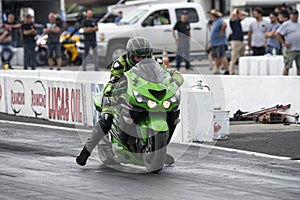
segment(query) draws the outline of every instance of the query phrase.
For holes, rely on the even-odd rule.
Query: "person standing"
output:
[[[217,70],[214,74],[220,74],[220,69],[221,63],[225,70],[224,75],[228,75],[229,74],[229,70],[228,61],[226,55],[227,39],[225,31],[227,27],[226,21],[225,23],[221,17],[222,17],[222,13],[214,9],[213,9],[209,12],[211,16],[211,19],[213,22],[210,33],[210,41],[212,49],[212,55],[214,59]]]
[[[24,17],[24,21],[21,26],[21,29],[23,37],[24,55],[24,69],[27,70],[29,66],[30,67],[34,70],[36,66],[35,57],[35,40],[34,38],[37,33],[35,26],[32,19],[33,19],[33,16],[30,14],[26,14]]]
[[[245,48],[243,40],[244,40],[244,36],[241,24],[241,21],[245,19],[245,18],[250,15],[247,12],[241,11],[237,9],[234,9],[231,15],[230,21],[230,25],[232,32],[231,49],[232,47],[231,57],[231,61],[229,70],[231,75],[235,74],[235,65],[239,58],[244,55]]]
[[[262,8],[258,7],[256,7],[253,12],[253,15],[256,20],[250,24],[249,30],[248,33],[248,40],[249,54],[251,54],[251,50],[253,52],[252,55],[255,56],[261,55],[265,55],[266,51],[266,43],[265,34],[267,31],[269,27],[269,23],[267,21],[263,20],[262,13],[263,15],[263,11]]]
[[[59,41],[60,38],[61,28],[57,22],[56,24],[56,18],[55,14],[51,12],[48,16],[49,21],[43,31],[46,34],[48,34],[48,43],[47,41],[48,49],[48,61],[49,67],[52,71],[54,63],[54,59],[56,59],[57,65],[57,70],[61,70],[62,61],[61,56],[61,45]]]
[[[176,42],[177,46],[176,63],[176,67],[179,71],[181,63],[183,57],[184,58],[186,65],[185,64],[186,70],[191,70],[190,63],[190,28],[190,24],[188,21],[188,12],[185,10],[184,9],[181,13],[180,20],[176,22],[175,26],[173,28],[173,36]],[[177,37],[175,32],[175,31],[177,31]]]
[[[278,20],[280,24],[282,24],[287,21],[289,20],[289,13],[285,10],[281,10],[278,14]]]
[[[298,21],[299,14],[297,10],[293,9],[290,14],[290,20],[286,22],[283,23],[279,28],[276,33],[276,36],[282,45],[286,47],[286,52],[284,56],[284,61],[285,67],[283,71],[283,75],[288,75],[289,73],[289,69],[293,67],[293,62],[295,61],[297,68],[297,75],[300,75],[300,28],[300,24]]]
[[[89,54],[90,48],[92,48],[94,61],[94,70],[97,71],[98,71],[98,55],[97,51],[96,32],[98,31],[98,27],[97,23],[93,18],[93,11],[89,9],[89,10],[86,11],[86,19],[82,22],[82,26],[84,30],[84,53],[83,70],[86,71],[87,59],[87,58]]]
[[[278,21],[278,17],[277,13],[273,12],[270,15],[270,19],[271,25],[268,30],[265,34],[265,38],[267,38],[267,47],[266,52],[267,54],[280,55],[281,53],[281,46],[279,41],[276,37],[275,35],[276,31],[280,26],[279,22]]]

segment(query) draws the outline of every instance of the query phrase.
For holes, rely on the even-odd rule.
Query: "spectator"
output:
[[[274,8],[274,12],[278,14],[280,13],[281,9],[281,7],[279,6],[277,6]]]
[[[29,66],[30,67],[34,70],[36,66],[35,55],[35,40],[34,38],[37,33],[35,25],[33,22],[33,16],[29,13],[25,15],[24,20],[24,21],[21,26],[21,29],[23,37],[24,55],[24,69],[27,70]]]
[[[57,66],[57,70],[61,70],[62,61],[61,56],[61,45],[59,40],[60,38],[61,28],[57,22],[56,24],[56,18],[55,14],[51,12],[48,16],[49,22],[50,23],[47,23],[43,31],[46,34],[48,34],[48,39],[47,43],[48,47],[48,62],[50,70],[54,69],[53,68],[54,63],[54,59],[56,59]]]
[[[278,16],[279,22],[281,25],[287,21],[289,20],[289,15],[288,11],[284,10],[281,10]],[[286,47],[282,45],[281,46],[281,53],[285,56],[286,51]],[[283,35],[282,37],[285,42],[285,39]],[[276,37],[276,33],[277,33],[276,31],[275,35]]]
[[[11,43],[12,39],[12,35],[10,31],[6,28],[3,26],[1,26],[0,31],[0,54],[1,56],[2,66],[7,65],[9,69],[12,69],[10,62],[13,57],[14,54],[13,49],[10,43]]]
[[[227,56],[226,58],[227,39],[225,31],[227,27],[226,21],[225,23],[221,17],[222,17],[222,13],[214,9],[210,10],[211,19],[213,22],[211,29],[210,36],[210,40],[212,48],[212,54],[217,69],[215,73],[216,74],[220,74],[220,67],[221,63],[225,70],[224,74],[227,75],[229,74],[228,63]]]
[[[213,70],[214,66],[214,63],[212,55],[212,48],[209,40],[207,51],[209,60],[209,70]],[[210,21],[209,19],[208,24],[207,26],[209,31],[211,30],[212,25],[213,21],[211,19]]]
[[[245,47],[244,44],[243,39],[244,41],[244,36],[241,24],[241,21],[249,15],[247,12],[241,11],[237,9],[233,9],[230,20],[230,25],[232,32],[231,49],[232,47],[231,57],[231,61],[229,70],[231,75],[235,74],[235,65],[239,58],[239,57],[244,56]]]
[[[268,29],[268,30],[265,34],[266,39],[267,37],[267,48],[266,52],[267,54],[271,54],[280,55],[281,53],[281,46],[279,41],[276,37],[275,34],[276,30],[280,27],[277,16],[278,17],[277,13],[273,12],[270,14],[270,19],[271,25]]]
[[[280,11],[284,10],[288,12],[289,12],[290,8],[290,7],[287,3],[283,3],[281,6],[280,10],[282,10]]]
[[[118,11],[117,16],[115,19],[115,23],[119,23],[123,17],[123,12],[122,11]]]
[[[252,22],[250,25],[248,33],[248,43],[249,51],[250,55],[252,50],[254,56],[263,55],[266,53],[266,43],[265,34],[269,27],[269,23],[267,21],[263,20],[262,16],[263,12],[262,8],[258,7],[256,7],[253,12],[253,15],[256,20],[257,21]]]
[[[283,75],[288,75],[289,73],[289,69],[292,68],[293,62],[294,61],[296,62],[297,70],[297,75],[300,75],[300,28],[300,24],[298,21],[299,14],[297,10],[293,9],[290,14],[290,20],[282,24],[278,30],[277,31],[276,36],[282,45],[286,47],[287,48],[286,53],[284,57],[285,69],[284,67]],[[285,40],[284,40],[282,36],[284,36]]]
[[[190,24],[188,21],[188,12],[185,10],[184,9],[181,13],[180,20],[176,22],[175,26],[173,28],[173,36],[176,42],[177,46],[176,63],[176,67],[179,71],[181,63],[183,57],[184,58],[186,65],[185,64],[186,70],[191,70],[190,63]],[[177,35],[176,37],[176,32],[174,31],[177,31]]]
[[[156,11],[158,12],[154,12],[153,15],[153,24],[154,26],[157,25],[169,24],[169,20],[166,18],[162,16],[161,17],[160,11]]]
[[[12,35],[12,39],[11,44],[13,47],[16,47],[20,45],[20,36],[19,29],[21,28],[21,24],[16,22],[15,19],[15,18],[14,14],[10,13],[8,16],[7,21],[5,24],[5,27],[10,31]]]
[[[86,71],[87,59],[87,55],[88,57],[90,49],[91,47],[93,51],[94,63],[94,67],[95,71],[98,71],[98,57],[97,48],[96,37],[96,33],[98,30],[98,26],[95,20],[93,20],[93,11],[89,9],[89,10],[86,11],[86,18],[87,19],[83,20],[82,26],[84,30],[84,53],[83,70]]]
[[[278,19],[280,24],[281,24],[289,20],[289,15],[288,11],[284,10],[281,10],[278,15]]]

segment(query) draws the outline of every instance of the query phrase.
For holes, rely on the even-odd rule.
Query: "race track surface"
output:
[[[75,162],[75,158],[82,148],[82,142],[77,132],[29,126],[0,123],[0,199],[112,199],[229,199],[233,200],[248,199],[262,199],[266,200],[277,199],[299,199],[300,193],[300,163],[297,161],[274,159],[210,149],[192,146],[173,144],[169,148],[171,152],[179,152],[175,165],[170,167],[165,167],[161,173],[157,174],[142,173],[136,174],[119,171],[104,166],[99,160],[95,151],[85,167],[78,166]],[[89,133],[82,133],[81,136],[87,137]]]

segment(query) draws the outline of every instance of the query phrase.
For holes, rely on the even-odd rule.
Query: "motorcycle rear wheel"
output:
[[[149,138],[149,143],[143,156],[143,161],[147,171],[152,173],[156,173],[160,172],[163,168],[166,159],[167,147],[167,139],[166,135],[168,135],[164,132],[158,132],[160,133],[156,133],[153,137]]]

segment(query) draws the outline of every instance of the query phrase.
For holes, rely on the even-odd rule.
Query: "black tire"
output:
[[[167,133],[163,132],[159,132],[149,139],[149,146],[145,152],[144,153],[143,158],[144,164],[146,168],[147,171],[153,173],[157,173],[161,171],[162,170],[165,163],[167,150]]]
[[[108,50],[108,54],[106,60],[106,64],[108,65],[118,58],[119,56],[123,55],[126,51],[126,43],[113,43]]]
[[[82,58],[79,54],[78,56],[73,63],[75,64],[73,65],[76,65],[80,66],[82,63]]]
[[[36,53],[36,62],[37,66],[46,66],[48,64],[47,51],[45,48],[43,48],[39,49]]]

